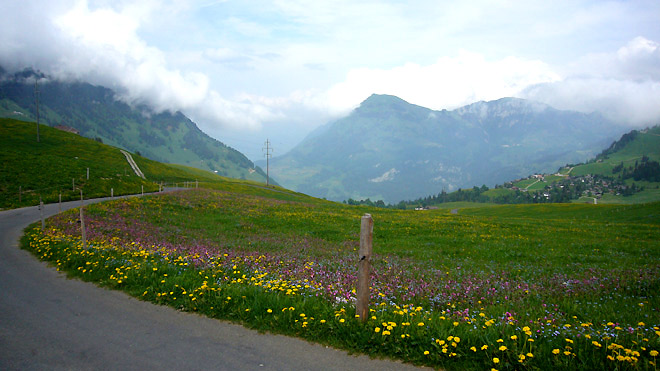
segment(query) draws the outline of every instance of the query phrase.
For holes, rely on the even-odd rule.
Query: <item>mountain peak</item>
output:
[[[396,96],[383,94],[373,94],[370,96],[360,104],[360,108],[367,107],[377,107],[385,105],[408,105],[409,103],[402,99]]]

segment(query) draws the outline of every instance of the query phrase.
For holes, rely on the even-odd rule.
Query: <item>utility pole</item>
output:
[[[265,147],[262,148],[262,151],[264,151],[264,154],[267,160],[267,186],[269,186],[269,159],[272,155],[272,150],[274,150],[270,146],[269,140],[267,138],[267,141],[265,143]]]
[[[37,142],[40,142],[39,127],[39,97],[38,80],[38,76],[35,76],[35,93],[34,91],[35,97],[36,112],[37,132]]]

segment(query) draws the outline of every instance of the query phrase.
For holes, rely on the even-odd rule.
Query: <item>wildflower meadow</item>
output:
[[[462,210],[456,215],[444,210],[410,211],[350,206],[237,183],[213,189],[198,189],[120,200],[85,206],[87,249],[82,246],[78,210],[66,211],[47,220],[44,232],[34,225],[26,231],[23,246],[69,275],[126,292],[140,299],[221,319],[236,321],[258,330],[296,336],[351,351],[445,369],[509,370],[514,369],[610,369],[657,370],[660,347],[660,204],[616,206],[608,205],[524,205]],[[357,274],[360,217],[368,211],[375,221],[369,319],[356,318],[354,306]]]

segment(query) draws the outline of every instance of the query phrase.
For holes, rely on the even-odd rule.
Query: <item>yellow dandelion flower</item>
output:
[[[553,349],[552,353],[556,355],[560,353],[560,350],[556,348],[554,349]]]
[[[377,327],[373,330],[377,333],[379,333],[381,331],[380,327]]]
[[[508,348],[504,345],[503,345],[499,347],[499,350],[502,351],[506,351]]]
[[[492,359],[493,363],[498,364],[500,362],[499,358],[496,357]]]
[[[655,350],[652,350],[648,353],[653,357],[657,357],[659,353],[659,352]]]
[[[429,351],[425,350],[423,354],[425,355],[429,355]]]

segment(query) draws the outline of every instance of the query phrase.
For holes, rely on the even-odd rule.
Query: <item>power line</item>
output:
[[[267,163],[267,187],[269,184],[269,158],[272,157],[272,153],[273,149],[274,148],[270,147],[270,143],[268,139],[267,139],[265,143],[265,147],[262,148],[262,151],[264,151],[264,156],[266,157]]]

